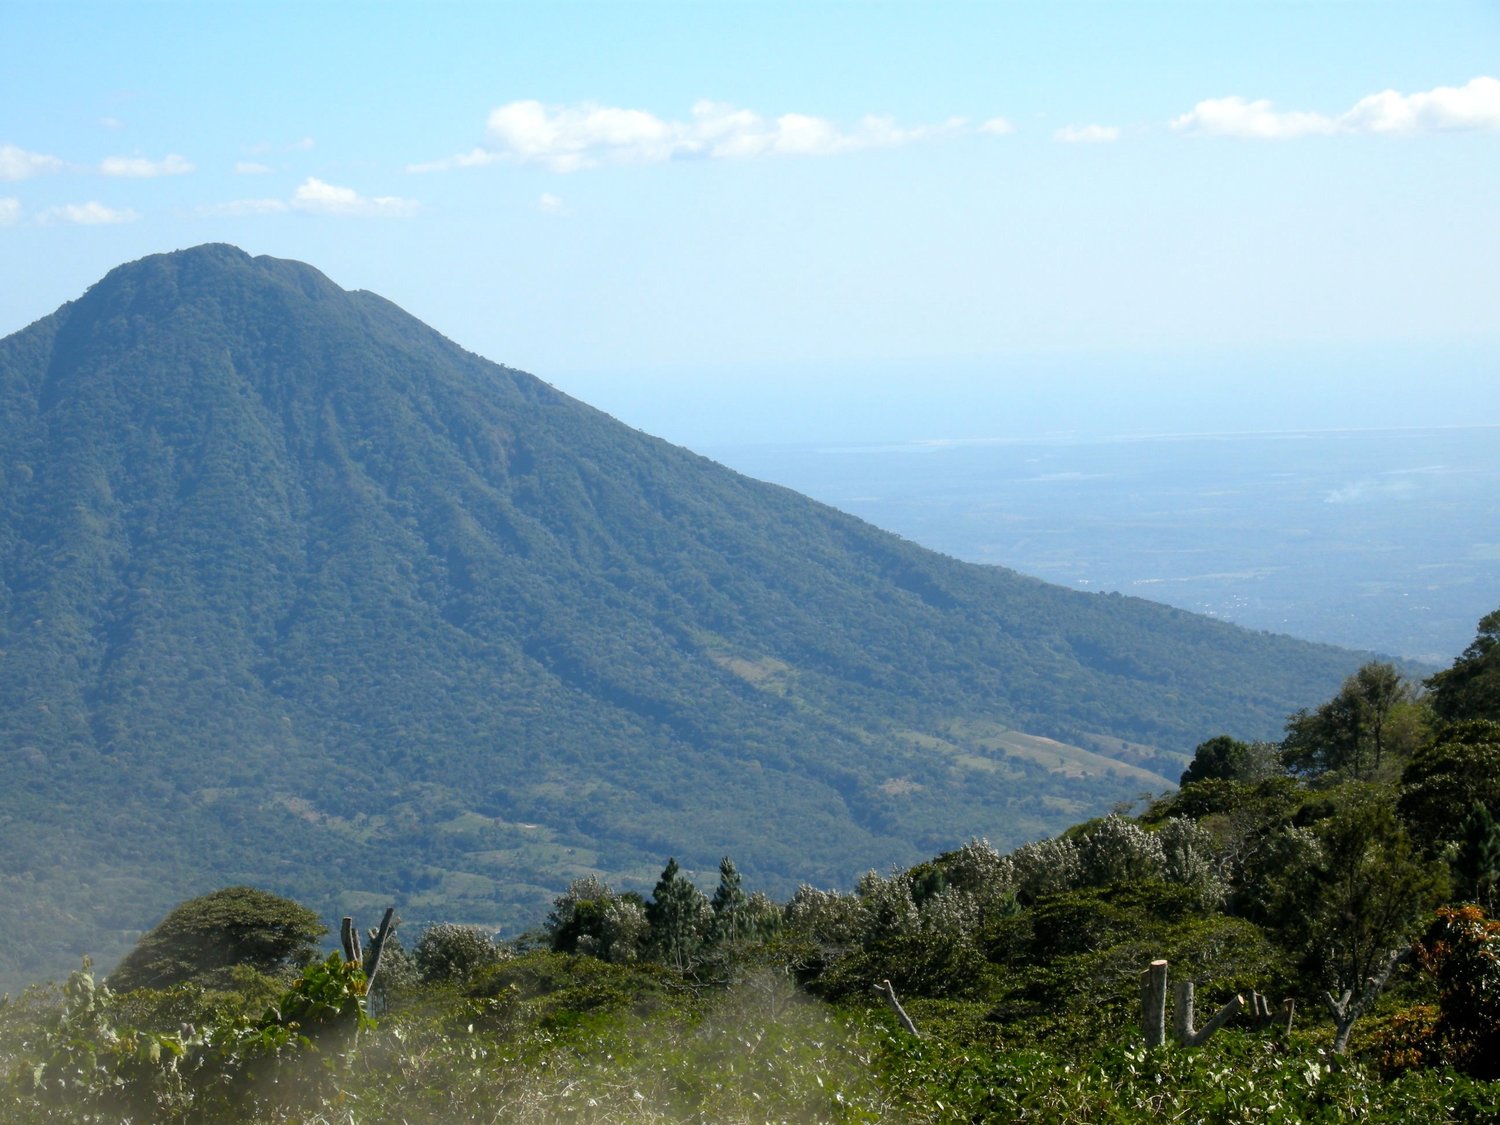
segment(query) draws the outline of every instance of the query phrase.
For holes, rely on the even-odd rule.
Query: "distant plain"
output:
[[[1444,666],[1472,639],[1478,618],[1500,605],[1500,427],[1474,427],[1186,435],[1048,440],[939,440],[890,444],[816,443],[713,446],[700,451],[748,475],[788,486],[926,546],[965,560],[998,564],[1071,587],[1136,595],[1252,627]]]

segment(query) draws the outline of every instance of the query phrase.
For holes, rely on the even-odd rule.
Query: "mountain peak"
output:
[[[222,297],[256,284],[281,285],[315,300],[344,295],[344,291],[312,266],[294,260],[252,255],[227,243],[208,243],[186,249],[151,255],[116,267],[90,289],[84,299],[138,302],[165,305],[200,294]]]

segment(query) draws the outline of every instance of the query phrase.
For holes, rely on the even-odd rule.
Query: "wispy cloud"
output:
[[[479,167],[495,163],[505,158],[502,153],[477,147],[468,152],[437,160],[410,164],[406,168],[407,172],[419,173],[438,172],[464,168]]]
[[[272,198],[245,199],[204,206],[197,209],[200,216],[231,217],[285,213],[293,211],[316,214],[359,217],[406,217],[416,213],[421,207],[417,200],[388,196],[366,197],[351,188],[334,185],[310,176],[296,188],[290,199]]]
[[[568,214],[566,205],[560,197],[550,192],[544,192],[539,197],[537,203],[537,209],[546,214],[557,215],[564,215]]]
[[[81,204],[68,204],[51,207],[41,212],[37,217],[37,222],[46,225],[57,223],[80,225],[113,225],[135,221],[141,217],[135,210],[110,208],[96,200]]]
[[[393,196],[363,197],[351,188],[336,186],[310,176],[295,190],[291,203],[294,209],[317,213],[369,217],[403,217],[415,213],[420,206],[417,201]]]
[[[64,166],[64,162],[56,156],[30,152],[14,145],[6,144],[0,146],[0,181],[21,181],[38,174],[60,171]]]
[[[115,156],[107,157],[100,163],[99,170],[105,176],[133,178],[154,178],[164,176],[189,174],[194,170],[194,165],[179,154],[169,154],[160,161],[153,161],[147,158]]]
[[[0,197],[0,226],[8,226],[13,225],[19,220],[21,213],[21,205],[18,199],[10,197]]]
[[[1095,124],[1079,125],[1070,124],[1057,129],[1053,135],[1055,140],[1064,143],[1082,143],[1091,144],[1116,142],[1122,133],[1118,127]]]
[[[979,124],[978,131],[982,133],[993,135],[1010,135],[1016,133],[1016,127],[1006,118],[998,116],[986,120]]]
[[[1461,87],[1441,87],[1408,95],[1389,90],[1366,96],[1342,114],[1328,115],[1312,111],[1278,111],[1270,100],[1251,100],[1238,96],[1205,100],[1171,122],[1171,129],[1190,134],[1261,139],[1286,139],[1316,135],[1351,134],[1402,134],[1500,128],[1500,79],[1480,76]]]
[[[234,164],[233,171],[236,175],[254,175],[267,174],[273,171],[270,166],[259,162],[241,161]]]
[[[427,172],[483,165],[500,160],[540,164],[562,173],[607,164],[656,163],[678,159],[745,159],[766,156],[812,156],[900,146],[962,129],[966,122],[957,118],[935,125],[905,127],[886,117],[865,116],[847,130],[824,118],[790,112],[771,119],[721,102],[701,101],[693,106],[688,120],[665,120],[647,111],[587,103],[571,106],[548,106],[532,99],[500,105],[489,114],[487,130],[493,144],[449,158],[409,166],[408,171]]]

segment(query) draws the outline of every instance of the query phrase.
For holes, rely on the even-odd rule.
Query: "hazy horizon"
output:
[[[1444,667],[1472,640],[1478,619],[1493,610],[1500,593],[1500,460],[1493,456],[1500,433],[1494,426],[1411,428],[874,443],[775,443],[709,448],[709,455],[748,475],[786,485],[926,546],[968,561],[1002,565],[1076,590],[1124,592],[1242,625]]]

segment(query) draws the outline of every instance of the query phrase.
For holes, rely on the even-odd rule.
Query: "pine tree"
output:
[[[682,874],[674,858],[670,858],[654,889],[652,901],[647,905],[646,912],[652,950],[658,960],[681,971],[691,969],[701,952],[706,925],[712,914],[706,897]]]
[[[1475,801],[1472,811],[1460,827],[1458,850],[1452,862],[1455,896],[1459,899],[1476,903],[1492,914],[1500,907],[1500,827],[1484,803]]]
[[[751,936],[752,921],[748,911],[749,900],[742,888],[741,878],[730,856],[724,856],[719,865],[720,881],[711,902],[713,914],[711,937],[715,945],[740,942]]]

